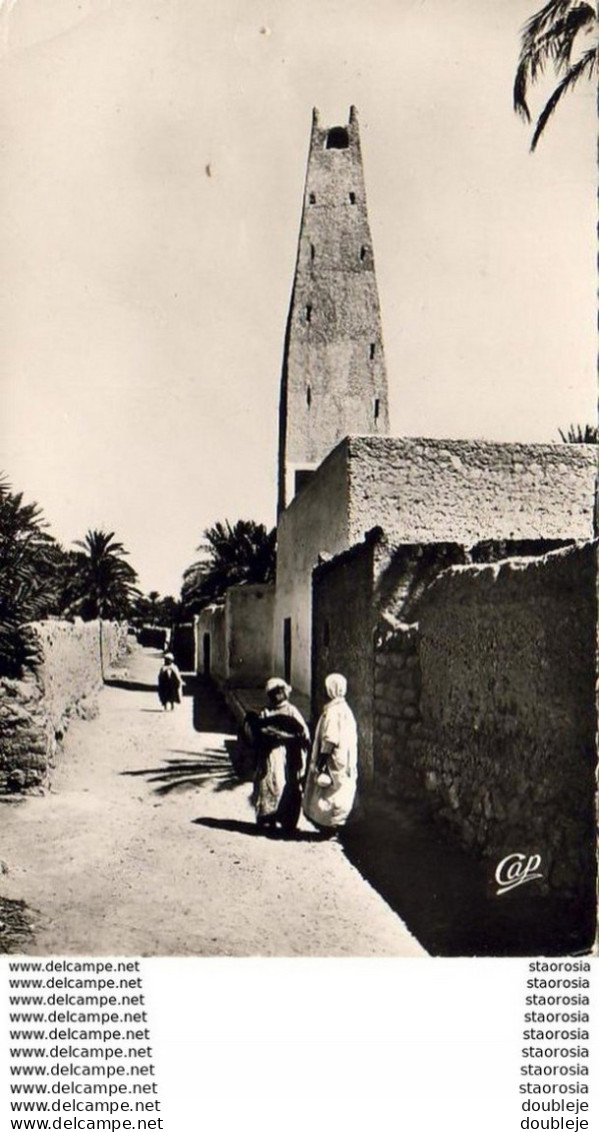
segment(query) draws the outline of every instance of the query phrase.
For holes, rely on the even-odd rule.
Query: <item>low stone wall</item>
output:
[[[72,716],[92,717],[97,711],[97,697],[102,684],[102,667],[98,622],[75,622],[48,621],[28,625],[23,632],[26,652],[26,665],[21,679],[0,678],[0,792],[38,789],[46,785],[55,759],[57,747]],[[127,652],[127,624],[105,622],[102,626],[102,651],[105,670]]]
[[[447,570],[432,585],[418,606],[422,691],[420,708],[426,731],[419,760],[430,798],[440,816],[455,828],[466,845],[477,847],[498,862],[508,853],[541,854],[544,880],[551,890],[593,901],[595,862],[594,815],[597,717],[596,704],[597,548],[588,543],[533,559],[509,560],[498,565],[458,567]]]

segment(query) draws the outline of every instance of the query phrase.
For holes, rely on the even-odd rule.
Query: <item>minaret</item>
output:
[[[294,284],[286,330],[280,401],[279,458],[279,512],[286,507],[308,477],[345,435],[384,435],[389,431],[388,396],[379,304],[366,203],[357,112],[352,105],[347,126],[321,127],[318,110],[314,109]]]

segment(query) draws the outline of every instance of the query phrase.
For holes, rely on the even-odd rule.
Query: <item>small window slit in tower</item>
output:
[[[375,343],[371,343],[369,349],[369,355],[371,361],[375,358],[376,349],[376,345]]]
[[[351,191],[349,193],[349,200],[352,205],[356,203],[356,196],[355,192]]]
[[[311,204],[315,204],[316,202],[316,197],[314,192],[310,192],[309,195],[309,203]]]
[[[310,257],[311,261],[314,261],[315,257],[315,247],[313,243],[311,243],[310,246]]]
[[[380,399],[377,397],[375,397],[373,403],[374,419],[378,421],[380,409]]]
[[[312,402],[312,398],[311,387],[309,384],[306,389],[306,402],[308,407],[310,407]]]
[[[305,314],[306,322],[309,323],[311,322],[312,314],[312,305],[308,303],[305,310]]]
[[[366,257],[367,251],[367,250],[366,246],[362,245],[360,251],[360,261],[364,261]]]

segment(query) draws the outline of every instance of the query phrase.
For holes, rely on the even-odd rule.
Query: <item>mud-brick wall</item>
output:
[[[363,436],[349,438],[342,443],[347,455],[349,491],[349,543],[356,541],[377,522],[391,540],[416,543],[455,541],[468,546],[483,540],[592,539],[597,469],[597,446],[588,444],[504,444],[484,442]]]
[[[241,584],[228,589],[226,597],[226,632],[228,659],[228,678],[231,685],[239,687],[261,687],[273,673],[273,627],[275,596],[275,587],[271,584]]]
[[[594,812],[597,719],[596,706],[597,549],[590,542],[534,559],[513,559],[497,565],[453,568],[440,575],[425,595],[418,609],[422,684],[421,709],[427,733],[421,757],[428,791],[440,815],[453,825],[467,845],[476,846],[498,862],[510,852],[541,853],[543,873],[551,889],[593,901],[595,863]]]
[[[57,747],[72,715],[91,716],[97,711],[97,698],[102,682],[101,654],[98,623],[48,621],[29,625],[23,630],[26,652],[26,662],[21,679],[0,678],[0,792],[23,790],[45,786],[55,759]],[[104,623],[102,627],[102,648],[105,670],[127,652],[127,624]]]
[[[375,544],[368,541],[316,568],[313,577],[312,678],[312,721],[317,719],[327,699],[324,682],[327,675],[334,672],[342,673],[348,681],[347,699],[356,717],[358,733],[359,770],[362,787],[372,779],[373,740],[372,732],[373,656],[373,630],[375,619],[373,580]]]
[[[422,757],[423,727],[420,708],[421,680],[418,647],[418,625],[404,625],[389,631],[378,645],[375,652],[373,727],[374,731],[374,788],[385,795],[403,797],[417,789],[419,761]]]
[[[412,638],[400,635],[396,646],[388,626],[411,620],[409,611],[428,582],[446,566],[466,560],[466,549],[453,543],[390,546],[379,528],[374,528],[362,542],[318,566],[313,573],[312,700],[313,716],[317,717],[325,701],[324,678],[330,672],[339,671],[348,678],[348,700],[357,717],[361,782],[369,785],[384,773],[380,765],[377,738],[385,734],[384,747],[386,754],[390,753],[392,729],[404,750],[406,733],[405,720],[399,713],[398,691],[408,678],[403,671],[395,682],[402,658],[393,654],[395,647],[399,652],[409,642],[413,652]],[[409,662],[411,682],[416,681],[415,659]],[[386,643],[380,656],[374,656],[382,635]],[[384,724],[376,719],[379,712],[384,714]],[[374,682],[378,680],[378,699]],[[396,729],[391,720],[400,721]]]

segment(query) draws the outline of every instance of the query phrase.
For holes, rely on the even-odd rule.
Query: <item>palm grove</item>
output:
[[[22,628],[27,623],[52,617],[127,620],[133,625],[160,625],[168,627],[191,616],[209,603],[219,600],[230,585],[246,581],[272,581],[275,568],[275,531],[268,532],[264,525],[245,520],[218,523],[204,532],[204,539],[198,548],[201,557],[185,572],[181,600],[152,591],[146,595],[139,591],[137,574],[128,560],[128,552],[112,531],[90,530],[67,550],[49,533],[39,504],[25,502],[21,492],[14,492],[5,477],[0,477],[0,675],[17,676],[21,672],[26,653]]]
[[[19,628],[28,622],[53,617],[109,618],[129,620],[132,624],[171,625],[192,616],[208,604],[220,600],[229,586],[240,583],[273,581],[275,572],[276,532],[251,520],[217,522],[205,531],[198,549],[199,557],[184,573],[180,601],[153,591],[144,596],[137,587],[137,573],[128,560],[128,553],[113,531],[90,530],[68,550],[49,533],[39,504],[25,502],[23,493],[14,490],[5,477],[0,477],[0,675],[18,675],[25,657]],[[583,80],[593,79],[597,68],[597,34],[599,23],[595,7],[583,0],[551,0],[527,21],[522,31],[520,53],[514,83],[514,109],[528,123],[532,123],[531,96],[536,85],[544,91],[532,128],[531,149],[535,149],[564,96]],[[597,425],[571,425],[559,434],[564,442],[597,442]]]

